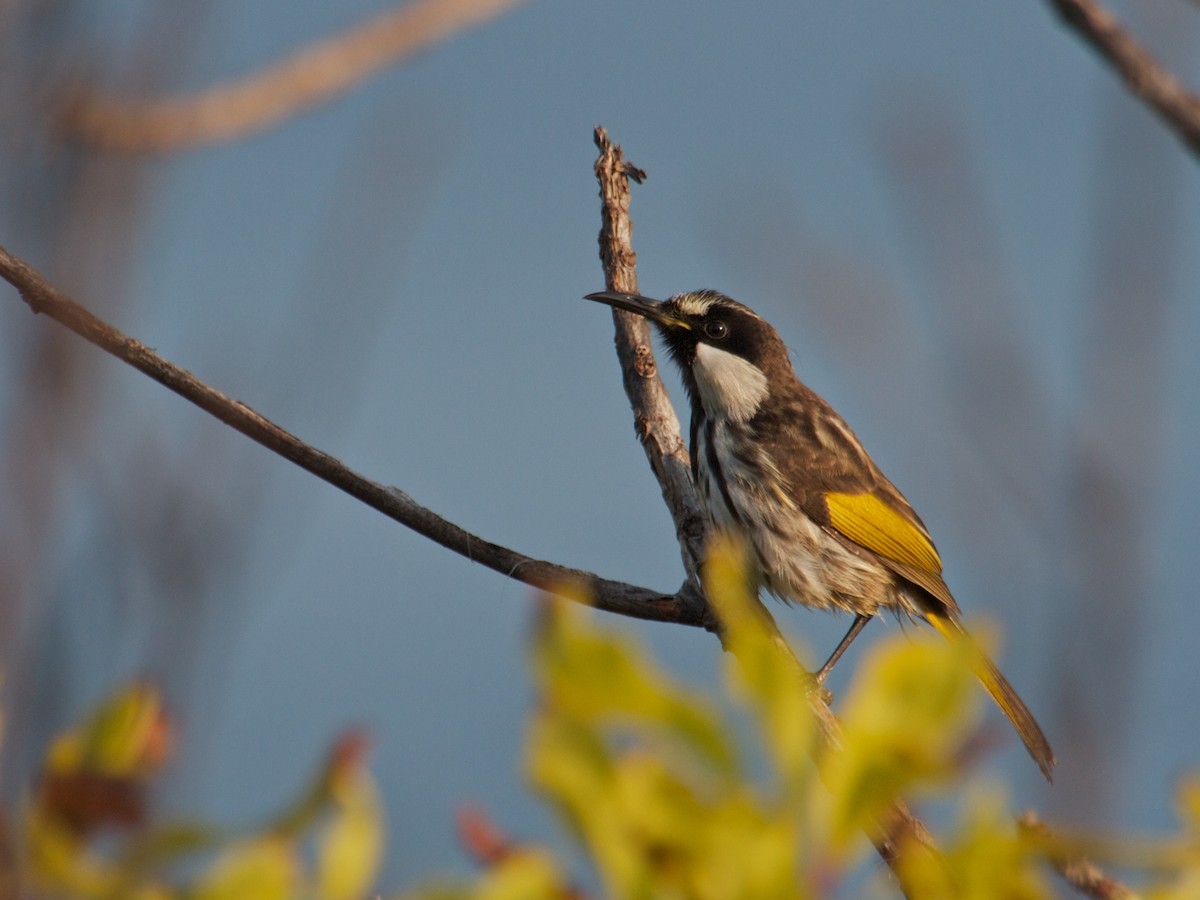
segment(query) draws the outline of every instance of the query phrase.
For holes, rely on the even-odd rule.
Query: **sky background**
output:
[[[38,222],[4,212],[0,243],[28,258],[139,340],[376,481],[394,485],[468,530],[531,555],[669,592],[683,578],[672,528],[634,433],[614,357],[608,313],[579,297],[602,286],[592,128],[600,123],[650,177],[634,190],[632,212],[642,291],[653,296],[713,286],[751,305],[780,330],[804,379],[838,408],[930,526],[967,617],[984,616],[1004,634],[1003,665],[1059,749],[1060,786],[1047,789],[1013,737],[984,766],[1024,804],[1067,819],[1089,816],[1130,831],[1170,828],[1175,780],[1200,763],[1195,657],[1200,422],[1198,187],[1195,161],[1040,0],[985,4],[953,2],[574,3],[537,0],[470,30],[277,127],[230,144],[111,164],[138,177],[134,239],[118,288],[70,281],[72,245],[37,243]],[[548,838],[553,821],[522,784],[520,748],[531,696],[524,655],[534,604],[529,590],[431,544],[249,442],[128,368],[88,348],[93,435],[56,492],[53,541],[29,590],[24,637],[32,695],[66,723],[128,675],[167,673],[185,728],[164,806],[247,823],[293,797],[341,728],[366,726],[390,821],[386,886],[469,867],[452,834],[455,809],[479,804],[513,835]],[[65,40],[111,89],[161,97],[235,79],[386,8],[382,2],[213,2],[187,19],[193,40],[160,83],[127,60],[166,13],[132,1],[87,4],[64,17]],[[1070,488],[1072,453],[1105,461],[1135,509],[1116,545],[1136,584],[1116,605],[1087,606],[1089,559],[1114,554],[1072,524],[1086,517]],[[1185,77],[1197,81],[1195,7],[1151,0],[1114,6]],[[709,634],[625,622],[682,678],[715,684],[720,652]],[[848,622],[798,609],[777,616],[814,662],[831,648]],[[14,348],[49,328],[0,288],[0,325]],[[1068,732],[1105,745],[1102,798],[1061,743]],[[165,522],[194,548],[175,581],[156,577]],[[1126,334],[1138,352],[1110,384],[1096,376]],[[29,201],[39,186],[7,183],[10,204]],[[1095,299],[1115,292],[1132,302],[1119,317]],[[112,508],[141,523],[112,535]],[[1117,671],[1119,697],[1089,667]],[[871,625],[863,644],[896,629]],[[858,647],[834,678],[843,687]]]

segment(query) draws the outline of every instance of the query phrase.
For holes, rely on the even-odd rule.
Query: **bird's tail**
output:
[[[927,618],[932,626],[948,639],[957,640],[965,638],[975,644],[977,664],[976,674],[987,691],[1013,725],[1029,753],[1047,780],[1052,782],[1052,769],[1056,761],[1049,743],[1033,715],[1012,686],[994,663],[974,641],[956,618],[936,613],[927,613]]]

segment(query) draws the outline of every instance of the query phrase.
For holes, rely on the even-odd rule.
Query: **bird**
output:
[[[854,614],[853,625],[816,675],[819,684],[865,625],[882,611],[929,624],[948,639],[969,638],[958,604],[944,580],[942,560],[924,523],[904,496],[882,472],[841,415],[796,376],[788,349],[774,328],[750,308],[716,290],[679,293],[662,302],[639,294],[608,291],[587,294],[584,298],[642,316],[655,326],[680,372],[690,405],[690,451],[692,475],[705,516],[715,530],[737,537],[747,547],[751,582],[784,602]],[[981,683],[1013,725],[1029,753],[1049,782],[1056,757],[1032,713],[993,661],[979,649],[977,671]]]

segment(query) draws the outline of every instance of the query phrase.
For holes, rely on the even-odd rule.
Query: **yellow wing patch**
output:
[[[844,535],[874,553],[919,569],[940,575],[942,568],[941,560],[935,548],[921,527],[883,500],[871,493],[830,493],[825,497],[832,526]]]

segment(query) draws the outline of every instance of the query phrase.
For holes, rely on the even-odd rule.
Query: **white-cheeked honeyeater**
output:
[[[692,472],[701,503],[714,529],[736,536],[748,547],[752,579],[779,599],[821,609],[854,613],[854,625],[817,676],[822,679],[863,625],[882,610],[927,623],[949,638],[964,633],[959,607],[943,579],[941,559],[923,522],[897,488],[884,476],[840,414],[796,377],[786,346],[773,327],[747,307],[718,292],[705,290],[679,294],[661,302],[639,295],[610,292],[591,293],[587,298],[646,317],[656,326],[681,373],[691,405],[690,447]],[[1048,741],[1028,708],[992,661],[980,652],[978,672],[981,682],[1011,722],[1047,780],[1055,761]]]

